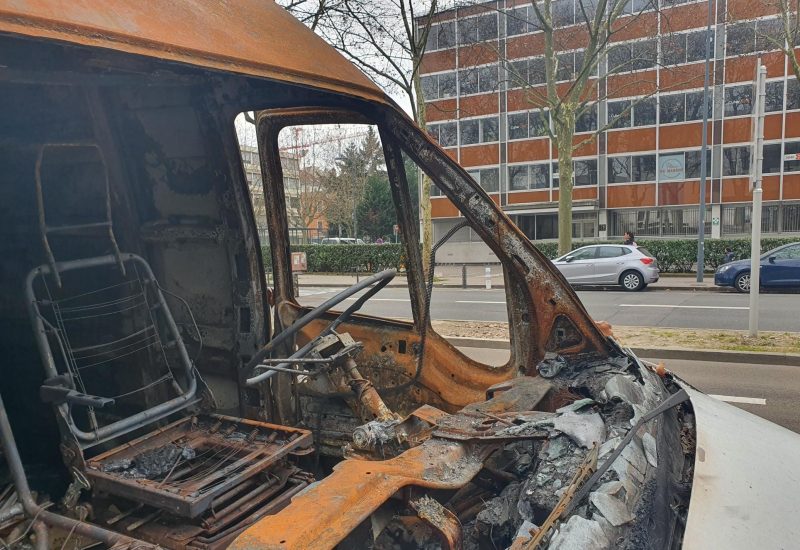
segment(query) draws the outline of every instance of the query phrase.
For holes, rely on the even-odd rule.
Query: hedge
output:
[[[373,273],[382,270],[392,268],[400,269],[404,268],[406,261],[404,245],[387,243],[378,245],[291,245],[292,252],[305,252],[307,256],[307,272],[350,273],[357,271]],[[269,247],[263,247],[263,256],[265,268],[271,269],[271,257]]]
[[[657,260],[661,271],[669,273],[683,273],[694,272],[697,253],[697,239],[678,239],[672,240],[650,239],[637,239],[637,245],[648,250]],[[725,254],[725,248],[730,247],[733,251],[736,259],[745,259],[750,257],[750,248],[751,244],[749,239],[705,239],[705,269],[714,270],[721,264]],[[761,250],[765,252],[788,243],[797,242],[800,238],[763,238],[761,242]],[[535,246],[549,258],[554,259],[557,255],[557,242],[534,242]],[[599,241],[573,242],[573,249],[592,244],[619,244],[619,241]]]
[[[402,244],[383,244],[381,245],[292,245],[292,251],[306,252],[308,272],[323,272],[332,273],[373,272],[390,268],[403,269],[406,262],[405,252]],[[637,239],[637,244],[646,249],[655,256],[662,272],[681,273],[694,272],[697,249],[697,239],[658,240]],[[707,269],[714,269],[722,263],[726,246],[733,250],[736,259],[750,258],[750,239],[706,239],[705,244],[705,263]],[[798,237],[792,238],[762,238],[762,251],[767,251],[787,243],[800,241]],[[546,256],[551,259],[557,258],[557,242],[534,242],[535,246]],[[616,241],[595,241],[573,242],[573,249],[590,244],[620,244]],[[271,259],[268,247],[264,247],[263,252],[265,268],[271,268]]]

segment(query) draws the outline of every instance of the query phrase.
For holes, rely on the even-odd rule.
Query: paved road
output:
[[[629,292],[595,290],[577,292],[594,319],[608,321],[613,325],[688,328],[733,329],[748,329],[748,296],[732,293],[695,292],[689,291]],[[504,290],[434,288],[431,311],[433,319],[507,321]],[[772,293],[762,295],[760,328],[764,330],[800,332],[800,294],[779,294]],[[411,314],[407,288],[386,288],[373,297],[363,308],[363,312],[391,318],[410,318]],[[317,305],[342,289],[327,288],[302,288],[300,302],[307,305]]]
[[[725,364],[703,361],[670,360],[663,361],[667,368],[700,390],[796,432],[800,433],[800,366],[778,366],[758,364]],[[467,355],[486,364],[500,365],[505,363],[509,356],[508,350],[498,350],[462,347],[461,350]],[[646,358],[653,362],[659,362],[659,358]]]

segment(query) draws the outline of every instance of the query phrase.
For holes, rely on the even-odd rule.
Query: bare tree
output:
[[[658,91],[651,81],[632,78],[625,84],[614,83],[613,94],[617,97],[640,95],[621,111],[609,114],[605,122],[598,120],[597,101],[608,98],[603,80],[616,73],[652,68],[659,64],[655,40],[637,48],[616,38],[642,25],[652,25],[655,18],[643,19],[656,8],[656,2],[640,4],[639,11],[632,12],[630,0],[575,0],[574,12],[564,11],[564,3],[556,0],[540,0],[529,3],[527,20],[521,22],[542,31],[544,47],[541,62],[535,69],[530,66],[521,67],[514,60],[502,59],[510,80],[522,87],[527,103],[540,110],[543,131],[552,139],[558,150],[559,202],[558,218],[559,254],[570,252],[572,245],[572,211],[574,176],[573,156],[577,151],[596,140],[598,135],[628,116],[638,103],[646,100]],[[662,29],[669,31],[668,19],[662,15]]]
[[[750,19],[751,13],[746,13],[729,12],[730,26],[755,27],[757,50],[780,50],[788,59],[790,67],[796,79],[800,82],[800,64],[796,49],[800,42],[800,22],[798,22],[798,10],[800,10],[800,0],[762,0],[768,9],[778,16],[774,19],[763,19],[756,22],[750,21],[737,24],[736,19]]]
[[[420,77],[420,70],[434,16],[442,7],[441,1],[390,0],[377,2],[368,0],[345,0],[338,6],[328,11],[316,31],[386,90],[397,90],[407,98],[415,122],[425,130],[427,120],[425,104]],[[421,212],[424,270],[429,273],[428,259],[432,243],[431,210],[430,195],[431,183],[429,178],[422,177],[420,207]]]

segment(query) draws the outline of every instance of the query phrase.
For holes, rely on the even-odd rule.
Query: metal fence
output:
[[[788,203],[786,204],[769,204],[762,207],[762,225],[761,229],[763,233],[795,233],[800,232],[800,203]],[[722,236],[750,235],[752,227],[751,221],[752,213],[752,205],[743,204],[723,205],[721,214]]]
[[[621,237],[626,232],[634,232],[636,236],[647,237],[675,237],[694,236],[698,234],[699,222],[699,207],[682,207],[680,208],[645,209],[617,210],[609,212],[609,237]],[[705,233],[710,236],[712,223],[711,214],[711,209],[707,207],[705,219]]]

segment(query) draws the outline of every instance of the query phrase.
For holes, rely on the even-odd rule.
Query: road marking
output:
[[[709,394],[709,396],[715,399],[726,402],[733,403],[751,404],[760,405],[766,405],[766,399],[760,398],[756,398],[733,396],[717,395]]]
[[[680,305],[658,304],[620,304],[619,307],[632,307],[655,308],[671,308],[694,309],[712,309],[735,310],[748,310],[748,306],[714,306],[692,305]]]
[[[455,303],[476,304],[506,304],[506,301],[481,301],[461,300],[456,300]]]
[[[370,302],[378,301],[395,302],[410,302],[410,298],[376,298],[374,297],[369,299]],[[355,301],[359,299],[359,297],[350,297],[345,299],[347,301]]]

